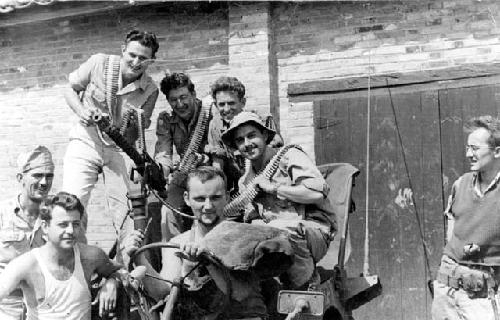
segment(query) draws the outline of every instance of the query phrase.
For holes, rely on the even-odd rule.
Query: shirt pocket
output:
[[[0,230],[0,242],[3,247],[10,247],[16,250],[20,254],[29,251],[29,245],[27,239],[26,233],[22,231],[10,230]]]

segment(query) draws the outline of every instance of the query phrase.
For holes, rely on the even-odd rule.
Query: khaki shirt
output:
[[[238,150],[234,150],[228,147],[222,140],[222,135],[230,126],[230,122],[225,121],[219,116],[214,116],[209,126],[207,145],[205,148],[205,153],[215,158],[220,158],[223,162],[224,167],[223,169],[227,179],[227,187],[234,195],[238,190],[238,181],[244,172],[245,160]],[[274,137],[270,144],[273,147],[279,147],[283,146],[283,139],[277,131]],[[262,119],[266,119],[266,123],[269,123],[273,130],[277,129],[272,116],[273,115],[267,114],[264,116],[259,115]],[[250,111],[256,113],[258,112],[252,111]]]
[[[173,168],[173,150],[174,145],[177,153],[182,158],[189,144],[191,135],[195,131],[202,105],[200,100],[196,100],[197,102],[196,109],[192,118],[187,125],[175,112],[169,113],[165,111],[160,113],[158,117],[156,130],[157,140],[155,147],[155,160],[163,165],[163,167],[169,167],[171,171]],[[204,150],[207,143],[207,136],[208,128],[206,128],[203,138],[200,144],[200,150]]]
[[[37,219],[34,225],[32,225],[20,215],[20,206],[17,196],[16,198],[0,202],[0,246],[3,248],[11,248],[15,250],[17,256],[27,252],[33,248],[42,246],[45,242],[42,237],[41,220]],[[0,266],[8,262],[6,258],[0,256]]]
[[[26,253],[33,248],[42,246],[45,242],[43,238],[43,233],[41,227],[41,220],[38,218],[33,226],[20,215],[21,207],[17,197],[0,202],[0,248],[8,250],[13,250],[16,256]],[[0,302],[0,318],[7,317],[20,318],[23,311],[22,302],[23,296],[22,291],[18,288],[9,294],[5,299]],[[2,255],[2,251],[0,249],[0,273],[10,260],[11,253],[8,257]]]
[[[120,127],[122,123],[122,115],[129,109],[134,108],[143,110],[145,128],[149,127],[151,121],[151,117],[158,95],[158,89],[154,82],[147,74],[143,74],[140,78],[124,87],[122,87],[121,71],[119,73],[117,97],[117,103],[113,106],[113,110],[110,110],[106,101],[105,65],[108,55],[102,54],[95,54],[69,75],[69,81],[72,87],[78,91],[83,91],[82,102],[85,107],[90,108],[95,108],[101,111],[112,115],[114,125]],[[95,140],[98,136],[96,126],[85,127],[79,122],[72,132],[71,137],[74,138]],[[125,132],[126,139],[130,142],[135,142],[138,136],[137,125],[132,125]]]
[[[281,158],[277,172],[272,176],[271,181],[282,185],[302,185],[309,189],[323,193],[324,199],[318,204],[306,204],[294,202],[276,195],[263,192],[259,192],[254,201],[257,205],[258,212],[265,221],[271,221],[277,219],[290,222],[289,227],[293,227],[297,223],[305,220],[313,222],[326,234],[336,230],[336,218],[331,205],[327,197],[330,188],[315,165],[304,152],[295,148],[291,148]],[[251,167],[250,172],[244,175],[240,180],[240,190],[245,190],[245,185],[249,184],[256,176],[256,174]]]

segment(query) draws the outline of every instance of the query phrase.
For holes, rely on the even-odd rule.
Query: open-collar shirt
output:
[[[16,255],[20,255],[28,251],[33,248],[42,246],[45,242],[42,231],[40,218],[35,220],[34,224],[30,223],[22,214],[22,208],[19,202],[19,196],[13,197],[15,198],[0,202],[0,246],[3,248],[8,248],[15,251]],[[4,266],[8,258],[0,256],[0,266]]]

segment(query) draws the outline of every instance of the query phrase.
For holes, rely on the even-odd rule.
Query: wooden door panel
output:
[[[422,113],[421,92],[397,94],[392,95],[394,109],[393,114],[398,120],[394,122],[395,134],[398,138],[396,144],[398,152],[395,162],[399,172],[396,189],[391,189],[393,200],[397,205],[396,209],[400,217],[399,233],[401,250],[400,255],[401,273],[402,313],[405,319],[426,319],[426,309],[427,289],[425,285],[428,278],[426,274],[426,263],[422,243],[424,217],[426,213],[423,209],[423,161],[424,145],[421,138],[432,133],[429,129],[422,127],[422,119],[428,116]],[[414,199],[415,203],[411,204]]]
[[[486,114],[497,115],[500,111],[499,99],[500,85],[486,85],[462,88],[437,87],[432,90],[391,89],[392,99],[396,113],[397,126],[387,88],[372,91],[371,104],[369,213],[370,249],[370,272],[381,277],[384,292],[382,296],[355,311],[355,319],[430,319],[431,298],[427,286],[428,274],[421,236],[426,240],[430,271],[435,275],[442,252],[444,241],[443,209],[453,181],[468,169],[468,163],[465,158],[464,145],[466,135],[463,130],[463,123],[471,117]],[[350,219],[351,236],[353,252],[347,266],[349,275],[355,276],[362,272],[365,217],[367,99],[365,93],[315,102],[315,134],[317,163],[340,162],[349,162],[361,169],[353,193],[357,209]],[[413,192],[418,219],[411,201],[410,191]],[[397,127],[401,136],[402,146],[399,140]],[[407,168],[403,159],[404,150]]]
[[[442,249],[444,244],[444,230],[443,213],[446,196],[443,192],[442,185],[441,160],[441,143],[439,107],[439,96],[438,92],[421,92],[421,106],[422,110],[421,125],[424,131],[428,130],[429,134],[422,134],[422,174],[421,203],[420,211],[423,215],[422,225],[423,225],[424,236],[428,249],[430,267],[432,276],[435,278],[442,253]],[[429,290],[425,290],[426,296],[426,319],[431,319],[430,306],[431,308],[432,297]]]

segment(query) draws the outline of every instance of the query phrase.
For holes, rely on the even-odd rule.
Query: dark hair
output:
[[[159,47],[158,41],[156,35],[153,33],[145,31],[141,31],[136,29],[132,29],[134,30],[129,31],[126,36],[125,42],[126,46],[129,42],[136,41],[138,42],[142,45],[151,49],[152,51],[152,58],[155,58],[156,52],[158,51]]]
[[[162,79],[160,84],[160,88],[163,94],[168,98],[169,92],[172,90],[184,87],[187,87],[192,94],[194,91],[194,85],[187,74],[183,73],[177,73],[175,72],[170,74],[167,73],[163,79]]]
[[[236,77],[232,77],[222,76],[215,81],[211,86],[211,94],[214,100],[218,91],[230,91],[235,92],[240,100],[244,98],[245,94],[245,87]]]
[[[489,146],[495,148],[500,146],[500,119],[487,115],[485,116],[481,116],[473,118],[468,121],[465,126],[465,130],[468,134],[478,129],[483,128],[487,130],[491,134],[487,141]]]
[[[200,166],[189,173],[186,180],[186,189],[189,193],[189,189],[190,181],[195,178],[199,179],[199,180],[203,183],[207,181],[212,180],[218,177],[222,178],[224,182],[224,190],[226,189],[227,183],[227,179],[223,171],[217,168],[210,166]]]
[[[52,218],[52,211],[56,205],[68,211],[71,210],[77,210],[80,214],[80,219],[84,212],[84,208],[82,204],[78,198],[74,195],[66,192],[61,191],[54,195],[49,195],[42,203],[40,209],[40,218],[45,221],[49,222]]]

